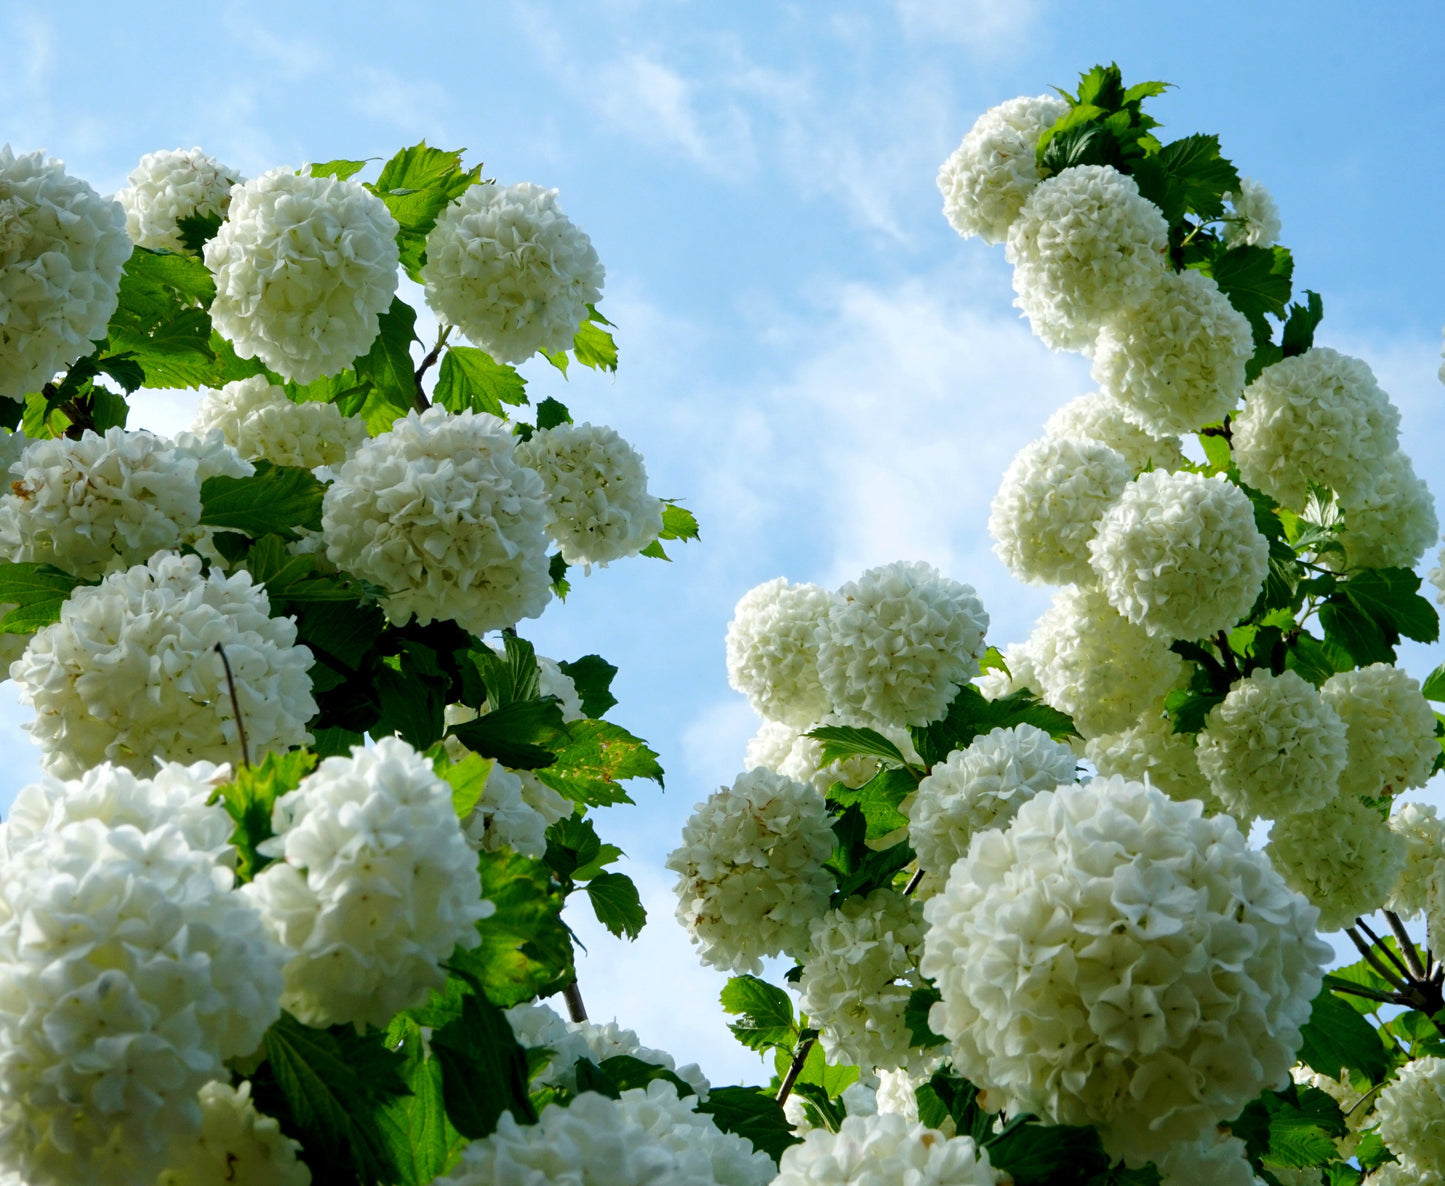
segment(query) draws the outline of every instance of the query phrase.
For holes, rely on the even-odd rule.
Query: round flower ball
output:
[[[799,959],[807,950],[812,922],[826,912],[835,881],[823,867],[832,853],[835,840],[823,797],[815,789],[761,768],[739,776],[731,787],[723,787],[696,808],[683,827],[682,844],[668,856],[667,868],[677,874],[677,917],[688,932],[703,963],[732,972],[761,974],[761,958],[783,954]]]
[[[545,488],[548,512],[547,531],[568,564],[590,566],[637,554],[662,532],[662,502],[647,491],[647,476],[642,457],[609,426],[563,424],[533,433],[531,439],[516,446],[516,460],[538,472]]]
[[[991,246],[1004,242],[1027,197],[1044,177],[1036,162],[1036,147],[1042,134],[1069,110],[1068,104],[1056,96],[1016,97],[992,108],[979,117],[959,145],[940,168],[936,181],[943,198],[943,213],[952,227],[965,239],[978,235]]]
[[[1421,1173],[1445,1174],[1445,1130],[1439,1120],[1445,1113],[1445,1059],[1426,1055],[1405,1064],[1380,1094],[1375,1105],[1380,1136],[1406,1169]]]
[[[809,951],[798,984],[800,1008],[820,1030],[824,1051],[832,1063],[879,1069],[907,1068],[920,1073],[933,1055],[914,1048],[905,1013],[912,990],[923,986],[916,965],[923,938],[922,902],[883,887],[863,897],[850,898],[812,923]]]
[[[901,1182],[913,1186],[993,1186],[1001,1179],[991,1165],[987,1152],[967,1136],[948,1138],[943,1133],[894,1113],[885,1112],[871,1115],[847,1115],[836,1133],[821,1128],[808,1131],[801,1143],[784,1150],[773,1186],[892,1186]]]
[[[476,923],[493,911],[482,898],[476,856],[462,834],[449,785],[436,775],[429,761],[398,737],[383,737],[370,748],[355,745],[348,757],[328,757],[294,789],[278,798],[272,813],[273,838],[259,846],[260,853],[274,858],[245,890],[285,952],[283,1006],[310,1025],[369,1024],[384,1029],[398,1011],[420,1004],[447,979],[441,965],[458,945],[469,948],[477,945]]]
[[[37,152],[16,157],[7,144],[0,147],[0,371],[0,396],[20,401],[52,379],[55,374],[92,350],[92,342],[105,337],[108,321],[117,308],[120,278],[133,247],[125,229],[125,212],[117,202],[99,196],[89,184],[66,173],[63,163]]]
[[[1259,182],[1249,178],[1241,178],[1241,190],[1224,194],[1224,200],[1231,206],[1231,216],[1226,222],[1223,235],[1226,246],[1232,248],[1243,246],[1270,247],[1277,243],[1282,229],[1282,224],[1277,204],[1266,188]]]
[[[217,1080],[204,1085],[199,1094],[202,1127],[198,1134],[174,1142],[169,1152],[167,1168],[159,1175],[155,1186],[210,1186],[222,1182],[239,1186],[310,1186],[312,1178],[309,1168],[296,1158],[301,1145],[281,1132],[277,1120],[259,1113],[250,1097],[252,1083],[243,1080],[238,1088]]]
[[[1152,634],[1169,639],[1199,639],[1231,627],[1251,609],[1263,585],[1268,565],[1268,543],[1255,524],[1253,506],[1246,494],[1222,476],[1207,477],[1193,473],[1149,472],[1138,477],[1105,515],[1091,544],[1091,563],[1106,597],[1117,611]]]
[[[1382,907],[1405,868],[1406,838],[1392,830],[1380,812],[1362,803],[1355,795],[1343,792],[1324,806],[1276,821],[1265,851],[1285,881],[1320,910],[1319,930],[1337,931],[1351,925],[1356,918]]]
[[[1396,567],[1413,568],[1438,536],[1440,528],[1433,497],[1426,484],[1415,472],[1409,457],[1398,450],[1372,471],[1372,482],[1342,506],[1345,527],[1339,537],[1350,567],[1377,568]],[[1326,556],[1322,562],[1335,563],[1336,557]]]
[[[1094,441],[1107,446],[1121,455],[1132,476],[1146,469],[1173,470],[1181,468],[1187,461],[1180,448],[1179,438],[1173,435],[1155,436],[1128,418],[1123,405],[1104,393],[1094,392],[1076,398],[1053,413],[1044,424],[1045,435],[1076,441]]]
[[[1161,1175],[1160,1186],[1263,1186],[1263,1181],[1253,1173],[1244,1140],[1216,1131],[1199,1140],[1177,1144],[1159,1158],[1157,1167]],[[1281,1186],[1290,1186],[1293,1180],[1285,1176],[1280,1178]],[[1319,1170],[1306,1171],[1320,1179]],[[1306,1186],[1320,1186],[1317,1182],[1310,1180]],[[1286,1176],[1293,1171],[1286,1169],[1279,1173]]]
[[[280,1012],[281,956],[254,911],[233,889],[232,821],[222,805],[206,806],[220,775],[214,766],[166,766],[151,780],[106,764],[71,784],[52,780],[21,790],[14,816],[0,828],[0,1060],[5,1087],[0,1096],[0,1167],[33,1186],[65,1186],[83,1180],[112,1186],[157,1179],[174,1140],[192,1139],[204,1126],[198,1094],[209,1080],[230,1077],[224,1060],[252,1054]]]
[[[1348,757],[1340,782],[1341,794],[1375,797],[1394,795],[1410,788],[1423,787],[1429,778],[1439,749],[1434,711],[1423,696],[1419,682],[1402,669],[1382,662],[1355,671],[1338,673],[1321,685],[1321,696],[1345,722],[1348,740]]]
[[[1039,687],[1047,703],[1070,715],[1085,738],[1129,729],[1144,711],[1159,707],[1165,695],[1185,678],[1185,662],[1168,648],[1167,642],[1121,616],[1098,589],[1069,586],[1057,592],[1051,608],[1038,619],[1031,645]]]
[[[278,168],[232,188],[228,218],[203,250],[204,261],[215,279],[217,294],[209,311],[215,328],[232,342],[240,358],[258,358],[283,378],[304,384],[341,371],[368,352],[379,331],[379,317],[390,305],[398,284],[398,224],[381,200],[358,182]]]
[[[1445,861],[1445,820],[1441,820],[1435,805],[1412,803],[1402,804],[1389,821],[1390,827],[1405,840],[1405,863],[1385,907],[1406,918],[1419,918],[1428,912],[1431,884]]]
[[[827,716],[832,706],[821,682],[818,669],[819,634],[837,597],[814,583],[793,585],[781,577],[753,587],[738,601],[726,633],[726,658],[729,684],[747,697],[750,705],[763,719],[806,730]]]
[[[1143,712],[1136,723],[1121,731],[1090,738],[1084,747],[1084,755],[1101,775],[1115,775],[1154,786],[1176,801],[1199,800],[1206,814],[1216,814],[1224,808],[1200,768],[1194,734],[1174,732],[1172,720],[1159,710]]]
[[[148,774],[157,761],[236,760],[241,754],[230,688],[218,646],[224,648],[252,759],[311,742],[305,725],[317,712],[310,679],[311,651],[296,643],[297,629],[291,618],[272,618],[266,593],[245,570],[228,577],[216,569],[203,576],[200,557],[160,552],[147,563],[106,577],[99,585],[77,587],[61,607],[59,621],[39,629],[10,672],[21,702],[35,710],[35,719],[25,727],[42,750],[42,768],[60,777],[75,777],[105,761]]]
[[[966,851],[973,836],[982,830],[1007,826],[1023,804],[1041,790],[1050,790],[1075,780],[1076,762],[1072,749],[1033,725],[1022,724],[1009,728],[996,728],[939,762],[919,784],[909,811],[909,842],[917,854],[919,868],[944,875]]]
[[[1013,265],[1016,302],[1028,318],[1035,334],[1053,349],[1081,349],[1091,344],[1103,322],[1123,307],[1135,304],[1156,284],[1166,267],[1169,229],[1159,209],[1140,195],[1135,180],[1108,166],[1083,165],[1067,169],[1034,187],[1007,233],[1006,259]]]
[[[334,404],[318,402],[294,403],[282,388],[271,384],[266,376],[252,376],[203,393],[190,431],[203,436],[214,431],[243,458],[268,461],[274,464],[307,468],[339,466],[368,436],[365,422],[358,418],[344,416]]]
[[[1266,367],[1245,390],[1245,407],[1232,424],[1232,449],[1242,480],[1294,511],[1304,508],[1310,482],[1331,488],[1346,502],[1361,499],[1377,472],[1398,450],[1399,414],[1365,362],[1322,346]]]
[[[545,529],[548,513],[543,479],[514,458],[511,427],[492,415],[467,411],[456,416],[435,405],[397,420],[389,431],[364,442],[340,468],[324,496],[322,521],[328,559],[342,570],[388,590],[381,604],[392,622],[451,620],[477,636],[541,614],[551,596]]]
[[[534,1125],[519,1125],[509,1112],[503,1112],[492,1135],[467,1145],[454,1169],[436,1179],[434,1186],[494,1186],[500,1182],[537,1183],[560,1186],[770,1186],[776,1170],[768,1154],[755,1150],[747,1138],[720,1131],[710,1116],[696,1112],[695,1097],[679,1098],[674,1084],[656,1079],[646,1087],[623,1091],[617,1101],[593,1092],[580,1093],[566,1108],[548,1103]]]
[[[1322,698],[1314,686],[1291,670],[1276,676],[1262,667],[1234,685],[1223,701],[1210,710],[1197,744],[1197,763],[1225,808],[1242,821],[1258,817],[1275,819],[1319,807],[1335,797],[1346,758],[1346,728],[1338,714]]]
[[[1245,367],[1255,348],[1249,321],[1232,306],[1213,279],[1192,268],[1182,272],[1164,271],[1138,302],[1122,308],[1104,323],[1094,347],[1092,376],[1144,429],[1159,435],[1190,432],[1220,420],[1236,406],[1245,381]]]
[[[958,688],[979,673],[989,618],[973,587],[945,577],[927,563],[901,561],[866,571],[859,579],[842,586],[819,635],[818,662],[820,681],[836,712],[851,725],[925,725],[942,717]]]
[[[941,891],[925,905],[926,933],[921,971],[934,980],[943,999],[930,1010],[930,1027],[950,1040],[953,1066],[1009,1112],[1035,1112],[1048,1123],[1096,1126],[1108,1153],[1136,1167],[1179,1143],[1201,1139],[1265,1088],[1286,1079],[1332,950],[1315,936],[1316,910],[1289,889],[1228,816],[1204,817],[1197,802],[1177,803],[1153,788],[1118,777],[1100,777],[1085,785],[1043,792],[1024,805],[1007,829],[979,833]]]
[[[490,183],[472,186],[442,211],[426,242],[426,261],[421,270],[427,302],[443,323],[453,325],[500,363],[521,363],[539,351],[560,352],[571,348],[578,328],[601,297],[605,272],[588,236],[563,214],[557,203],[557,193],[526,182],[505,187]]]
[[[198,216],[224,217],[229,209],[231,188],[241,180],[240,174],[197,148],[166,150],[145,154],[127,178],[128,185],[117,192],[114,197],[124,210],[127,235],[134,244],[151,249],[181,252],[186,249],[178,225],[180,219]]]
[[[988,528],[995,541],[993,549],[1015,577],[1036,584],[1065,584],[1092,580],[1088,548],[1102,516],[1119,497],[1132,475],[1123,457],[1112,448],[1092,441],[1072,441],[1048,435],[1025,446],[1009,465],[991,505]]]

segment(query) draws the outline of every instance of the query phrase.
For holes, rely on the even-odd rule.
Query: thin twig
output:
[[[1395,996],[1364,987],[1342,983],[1333,983],[1329,985],[1331,991],[1340,992],[1361,997],[1382,1003],[1397,1004],[1398,1002]]]
[[[1220,650],[1225,671],[1231,680],[1237,680],[1241,675],[1236,658],[1228,639],[1228,631],[1220,630],[1214,641]]]
[[[1357,918],[1355,924],[1378,949],[1386,956],[1399,972],[1407,984],[1412,983],[1415,978],[1411,970],[1381,939],[1361,918]]]
[[[436,362],[452,328],[447,326],[441,329],[436,344],[422,360],[414,375],[415,388],[414,405],[418,412],[425,411],[430,405],[423,386],[423,379],[426,373]]]
[[[563,996],[566,1003],[571,1021],[575,1023],[583,1022],[588,1020],[587,1012],[577,984],[575,980],[563,988]]]
[[[1398,982],[1394,974],[1379,961],[1371,948],[1353,927],[1348,927],[1344,930],[1366,961],[1392,988],[1397,993],[1405,991],[1405,984]]]
[[[216,652],[220,655],[232,705],[242,757],[242,768],[249,768],[251,764],[249,754],[248,744],[235,684],[228,658],[222,644],[218,642],[214,645]]]
[[[915,892],[922,880],[925,874],[924,870],[920,868],[912,875],[903,892],[905,897],[910,896]]]
[[[784,1103],[790,1094],[816,1039],[810,1036],[800,1044],[794,1055],[791,1063],[779,1089],[776,1099],[779,1104]]]
[[[1417,950],[1397,913],[1387,910],[1383,913],[1396,938],[1399,945],[1416,978],[1423,980],[1429,980],[1429,971],[1421,961]]]

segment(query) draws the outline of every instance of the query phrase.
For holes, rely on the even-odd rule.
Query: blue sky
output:
[[[761,1070],[725,1033],[714,1001],[724,978],[697,967],[675,922],[663,862],[691,805],[736,773],[755,721],[725,683],[721,638],[734,601],[751,585],[777,575],[837,585],[873,563],[924,558],[981,590],[999,645],[1025,636],[1047,594],[1015,585],[989,551],[986,506],[1008,461],[1054,408],[1090,387],[1082,359],[1049,354],[1015,317],[1002,250],[959,241],[942,219],[933,174],[981,110],[1008,97],[1068,85],[1093,61],[1117,59],[1129,81],[1160,77],[1178,85],[1154,106],[1169,135],[1218,131],[1228,156],[1277,196],[1299,286],[1323,292],[1327,316],[1319,340],[1368,358],[1404,413],[1404,444],[1437,493],[1445,492],[1445,395],[1435,378],[1445,306],[1439,203],[1444,181],[1441,19],[1435,4],[1053,4],[1043,0],[705,4],[695,0],[593,0],[589,3],[356,3],[345,8],[307,3],[0,5],[0,143],[49,150],[105,193],[116,189],[144,151],[197,144],[250,176],[279,164],[385,155],[416,140],[469,149],[491,177],[558,187],[563,208],[590,233],[609,271],[603,310],[615,323],[623,361],[616,379],[528,366],[536,398],[556,394],[581,418],[611,423],[645,453],[656,493],[687,500],[704,531],[670,566],[640,559],[595,572],[525,633],[559,659],[598,650],[620,666],[618,719],[654,742],[669,772],[668,791],[602,817],[603,834],[626,847],[653,919],[630,948],[575,920],[591,951],[580,976],[595,1015],[618,1018],[722,1081]],[[17,741],[0,784],[0,803],[35,772],[6,689],[0,730]],[[162,429],[188,421],[188,397],[154,399],[136,415]],[[1409,656],[1417,676],[1440,660],[1424,647]]]

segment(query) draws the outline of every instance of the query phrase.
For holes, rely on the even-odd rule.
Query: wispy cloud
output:
[[[1036,25],[1040,7],[1036,0],[894,0],[894,6],[905,34],[912,39],[931,41],[943,40],[964,47],[982,55],[993,55],[1005,52],[1020,43]]]

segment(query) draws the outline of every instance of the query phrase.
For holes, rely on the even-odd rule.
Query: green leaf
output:
[[[568,743],[568,727],[564,724],[559,701],[554,697],[541,697],[534,699],[513,701],[481,716],[473,721],[452,726],[450,732],[468,748],[484,756],[494,758],[513,769],[539,770],[555,763],[557,751]]]
[[[368,416],[368,426],[372,427],[374,416],[383,427],[389,427],[396,417],[404,414],[415,406],[417,391],[414,362],[411,353],[411,345],[418,340],[415,333],[416,311],[398,297],[394,297],[389,308],[379,318],[377,335],[366,354],[355,359],[354,368],[358,380],[370,384],[379,407]],[[394,412],[389,421],[385,415]]]
[[[505,417],[504,405],[518,406],[528,403],[525,381],[513,367],[495,362],[487,353],[475,347],[450,346],[443,355],[432,395],[433,401],[454,412],[469,410]]]
[[[1233,463],[1230,444],[1221,431],[1215,432],[1200,432],[1198,439],[1205,454],[1209,467],[1207,473],[1229,473]]]
[[[1290,298],[1293,261],[1287,249],[1279,247],[1242,246],[1216,252],[1204,270],[1211,275],[1232,305],[1250,321],[1257,343],[1271,337],[1266,315],[1283,319],[1286,305]]]
[[[1192,685],[1188,688],[1172,690],[1165,698],[1164,711],[1173,724],[1173,732],[1177,734],[1197,734],[1205,728],[1208,715],[1228,695],[1225,691],[1207,687],[1202,690]]]
[[[1338,1103],[1322,1091],[1314,1088],[1300,1088],[1297,1093],[1300,1102],[1298,1108],[1282,1100],[1270,1114],[1267,1160],[1272,1164],[1287,1168],[1300,1168],[1323,1165],[1338,1158],[1334,1138],[1345,1135],[1347,1128]]]
[[[597,654],[588,654],[573,662],[560,662],[559,667],[573,682],[581,703],[582,709],[588,718],[598,719],[619,702],[610,690],[612,681],[619,669]]]
[[[827,765],[836,761],[857,755],[872,756],[900,765],[907,764],[904,755],[896,745],[881,734],[872,729],[843,726],[821,726],[808,732],[805,736],[822,741],[820,764]]]
[[[644,1087],[653,1081],[662,1080],[670,1083],[675,1087],[680,1098],[696,1095],[694,1087],[665,1066],[644,1061],[630,1055],[614,1055],[597,1064],[597,1069],[619,1092]]]
[[[309,470],[300,467],[278,466],[263,460],[256,462],[254,476],[238,478],[222,475],[206,478],[201,487],[202,525],[243,532],[256,538],[273,532],[288,540],[299,538],[296,529],[321,530],[321,510],[325,487]]]
[[[1286,654],[1286,668],[1296,672],[1317,687],[1339,670],[1332,658],[1332,652],[1322,641],[1307,633],[1302,632],[1289,647]]]
[[[1009,1127],[1002,1133],[984,1141],[991,1165],[1011,1175],[1017,1186],[1068,1186],[1073,1183],[1083,1184],[1107,1169],[1111,1160],[1103,1151],[1098,1134],[1093,1128],[1047,1125],[1031,1121]]]
[[[729,1028],[743,1045],[757,1052],[776,1047],[791,1052],[798,1039],[798,1032],[790,999],[784,991],[755,976],[741,975],[730,978],[720,994],[720,1003],[725,1012],[741,1017],[738,1022],[729,1024]]]
[[[957,1135],[971,1137],[977,1144],[981,1144],[992,1132],[995,1117],[985,1111],[977,1104],[978,1090],[974,1084],[956,1074],[945,1064],[944,1068],[934,1073],[926,1084],[916,1090],[920,1111],[920,1120],[932,1127],[940,1127],[946,1119],[953,1119]]]
[[[483,796],[486,782],[495,764],[493,760],[474,753],[468,753],[460,762],[441,761],[437,773],[451,786],[453,793],[453,806],[458,819],[464,819],[471,814]]]
[[[443,1094],[448,1118],[463,1136],[475,1140],[491,1135],[503,1111],[508,1111],[523,1124],[535,1123],[537,1118],[529,1097],[527,1060],[502,1011],[483,996],[472,992],[463,999],[461,1015],[432,1034],[430,1046],[441,1067]]]
[[[1068,716],[1042,703],[1028,690],[1020,690],[992,701],[988,700],[971,684],[959,689],[942,719],[927,726],[909,728],[915,747],[925,765],[930,766],[946,760],[949,753],[965,747],[976,737],[999,727],[1008,728],[1027,722],[1044,730],[1058,741],[1079,735]]]
[[[571,736],[556,749],[556,763],[537,771],[537,777],[545,784],[576,802],[593,807],[632,801],[618,783],[637,778],[649,779],[663,785],[664,773],[657,760],[658,754],[626,730],[609,722],[582,719],[567,726]]]
[[[942,1000],[941,995],[936,988],[929,985],[912,990],[905,1008],[904,1018],[911,1034],[911,1045],[923,1049],[928,1049],[946,1044],[946,1039],[933,1031],[929,1023],[929,1014],[932,1006]]]
[[[1196,134],[1165,145],[1159,152],[1134,163],[1133,174],[1142,195],[1160,207],[1167,223],[1173,226],[1189,212],[1207,221],[1224,215],[1224,194],[1240,189],[1240,178],[1234,166],[1221,157],[1218,136]]]
[[[696,1111],[710,1116],[721,1130],[746,1138],[755,1149],[765,1153],[776,1162],[787,1148],[802,1141],[795,1136],[780,1104],[766,1089],[741,1086],[712,1087],[706,1100],[698,1103]]]
[[[919,780],[916,774],[905,766],[881,770],[870,780],[855,790],[836,782],[830,793],[830,800],[844,806],[857,805],[864,815],[866,822],[865,841],[880,840],[907,826],[909,818],[901,813],[900,806],[904,799],[917,790]]]
[[[28,634],[59,619],[62,606],[76,587],[95,583],[81,580],[49,564],[0,562],[0,604],[13,606],[0,621],[0,634]]]
[[[1388,1069],[1386,1052],[1377,1031],[1356,1009],[1326,988],[1314,999],[1310,1020],[1302,1029],[1303,1043],[1298,1056],[1301,1062],[1318,1072],[1333,1078],[1341,1078],[1342,1071],[1363,1076],[1372,1085],[1382,1082]]]
[[[180,240],[187,251],[199,255],[205,246],[218,232],[224,220],[221,214],[216,212],[196,212],[176,218],[176,225]]]
[[[625,936],[630,940],[636,939],[645,923],[646,915],[635,885],[627,875],[614,872],[601,872],[592,878],[585,888],[598,921],[615,937]]]
[[[475,665],[482,682],[487,707],[496,709],[519,700],[534,700],[540,696],[540,670],[532,644],[511,634],[503,634],[504,652],[501,656],[485,644],[468,652],[468,656]]]
[[[589,865],[598,858],[602,851],[602,844],[591,821],[579,815],[568,815],[550,825],[546,831],[547,847],[543,860],[564,883],[573,879],[578,869]]]
[[[443,1094],[442,1066],[436,1058],[427,1057],[420,1026],[403,1018],[400,1051],[404,1059],[401,1075],[410,1094],[391,1098],[377,1110],[376,1119],[380,1135],[398,1172],[397,1183],[401,1186],[427,1186],[446,1170],[468,1142],[447,1119]]]
[[[470,186],[480,181],[481,166],[466,171],[460,167],[463,150],[447,151],[430,147],[424,142],[401,151],[384,165],[376,183],[368,187],[382,199],[400,226],[398,240],[401,251],[401,263],[411,278],[420,283],[420,268],[424,258],[425,240],[443,209]]]
[[[835,907],[848,897],[865,895],[878,888],[891,886],[894,876],[915,858],[914,851],[905,843],[897,843],[880,851],[872,850],[867,843],[867,819],[858,803],[846,806],[834,823],[836,842],[834,852],[825,867],[834,874],[838,886],[831,903]],[[831,807],[839,806],[836,800],[829,800]]]
[[[1445,664],[1441,664],[1428,675],[1422,685],[1422,693],[1426,699],[1436,702],[1445,702]]]
[[[214,282],[203,262],[194,256],[136,247],[125,265],[119,290],[117,307],[108,325],[105,352],[129,355],[141,369],[150,387],[220,386],[230,379],[244,376],[232,373],[236,360],[233,349],[223,358],[214,347],[212,325],[206,311],[215,296]],[[260,364],[244,364],[244,374],[259,372]]]
[[[655,539],[637,554],[650,558],[658,559],[670,562],[670,558],[666,553],[661,544],[659,539]]]
[[[566,406],[556,399],[548,397],[537,406],[536,417],[536,427],[538,431],[550,429],[565,423],[572,423],[572,418]]]
[[[588,318],[582,322],[574,336],[573,354],[578,364],[594,369],[615,372],[618,364],[618,352],[613,337],[603,326],[611,324],[597,312],[596,307],[588,305]]]
[[[1344,596],[1362,612],[1373,618],[1384,630],[1422,642],[1435,642],[1439,636],[1439,617],[1433,605],[1418,593],[1422,581],[1418,575],[1406,568],[1366,569],[1354,574],[1339,587]]]
[[[571,583],[565,578],[569,566],[559,551],[549,558],[549,578],[554,595],[564,602],[571,588]]]
[[[659,539],[688,541],[700,538],[700,531],[698,521],[692,513],[673,500],[663,500],[663,526]]]
[[[283,754],[269,753],[259,765],[241,767],[231,781],[220,786],[212,796],[212,802],[220,802],[236,824],[231,841],[237,851],[237,876],[243,882],[249,882],[272,859],[258,854],[257,847],[273,836],[272,816],[275,803],[280,796],[297,788],[303,778],[315,768],[318,756],[304,749]]]
[[[1311,290],[1306,290],[1305,295],[1307,301],[1305,305],[1291,303],[1282,333],[1281,346],[1281,357],[1289,357],[1301,354],[1313,347],[1314,332],[1323,318],[1323,305],[1321,295]]]
[[[446,733],[445,710],[448,698],[449,680],[429,674],[415,652],[404,649],[401,655],[401,670],[382,665],[374,672],[373,679],[380,710],[378,718],[370,731],[374,738],[395,734],[418,750],[424,750],[441,740]]]
[[[362,170],[368,162],[363,160],[359,161],[355,160],[338,159],[318,164],[312,164],[309,169],[310,177],[334,177],[340,180],[346,180]]]

